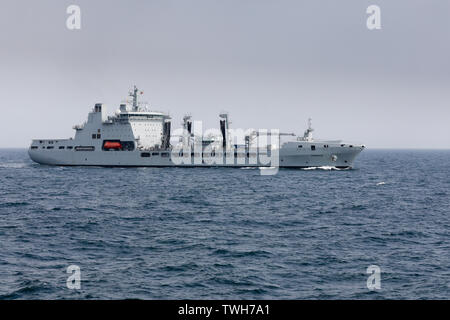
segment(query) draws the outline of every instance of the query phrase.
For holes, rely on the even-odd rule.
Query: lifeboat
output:
[[[120,142],[110,141],[106,141],[104,144],[103,148],[106,149],[122,149],[122,146]]]

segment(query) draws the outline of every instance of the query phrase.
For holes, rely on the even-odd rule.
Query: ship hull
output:
[[[352,167],[355,159],[359,153],[363,150],[362,146],[343,147],[330,148],[326,151],[309,152],[285,149],[280,150],[278,161],[275,161],[269,157],[270,161],[265,158],[256,157],[251,159],[245,156],[228,159],[224,157],[212,159],[210,158],[186,158],[183,162],[179,159],[172,159],[170,152],[156,152],[136,150],[132,151],[83,151],[63,150],[29,149],[29,156],[34,162],[45,165],[64,166],[93,166],[116,167],[271,167],[294,168],[322,167],[327,166],[342,168]],[[143,157],[143,152],[150,156]]]

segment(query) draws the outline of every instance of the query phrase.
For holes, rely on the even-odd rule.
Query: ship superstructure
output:
[[[222,166],[241,167],[312,167],[331,166],[339,168],[352,167],[355,157],[364,149],[363,145],[344,143],[339,140],[314,140],[311,119],[303,136],[270,130],[251,130],[245,132],[242,143],[237,143],[230,126],[229,113],[221,113],[217,133],[205,135],[194,131],[194,123],[190,115],[184,116],[182,125],[177,134],[171,134],[171,117],[165,113],[151,110],[146,106],[138,102],[140,92],[136,86],[129,94],[132,100],[122,103],[114,115],[108,116],[104,104],[96,103],[84,124],[74,126],[75,136],[69,139],[34,139],[28,152],[32,160],[41,164],[54,165],[87,166]],[[287,136],[290,140],[282,142]]]

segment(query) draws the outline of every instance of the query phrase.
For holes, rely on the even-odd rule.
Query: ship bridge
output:
[[[105,149],[105,146],[120,144],[121,145],[127,145],[127,150],[157,148],[169,148],[168,142],[170,139],[170,116],[164,112],[156,111],[151,111],[146,108],[142,107],[138,100],[138,90],[135,86],[133,91],[129,93],[133,98],[132,104],[121,104],[119,108],[113,116],[106,116],[106,107],[98,102],[88,116],[88,120],[81,125],[73,126],[76,131],[75,140],[82,141],[82,145],[91,145]],[[106,148],[113,150],[123,150],[119,148]]]

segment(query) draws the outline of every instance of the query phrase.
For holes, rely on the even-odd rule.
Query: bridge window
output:
[[[96,139],[97,135],[96,134],[92,134],[92,139]]]
[[[146,152],[142,152],[144,153],[141,153],[141,157],[150,157],[150,153]]]
[[[65,149],[65,147],[64,146],[60,146],[59,149]]]
[[[152,156],[159,156],[159,152],[154,152],[153,151]]]
[[[31,149],[37,149],[39,147],[35,146],[31,146]]]
[[[67,146],[67,149],[73,149],[73,146]]]
[[[312,151],[316,150],[316,146],[315,145],[311,145],[311,149]]]

